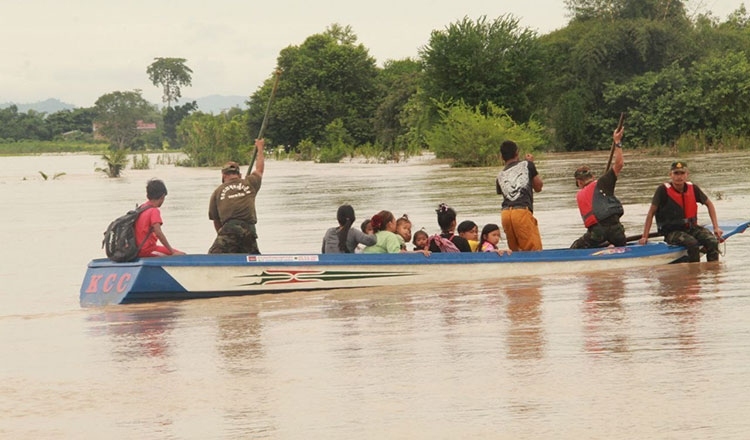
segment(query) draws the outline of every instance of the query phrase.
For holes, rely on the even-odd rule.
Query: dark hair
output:
[[[502,143],[500,148],[501,156],[504,162],[514,158],[518,152],[518,147],[516,143],[512,141],[508,140]]]
[[[339,250],[343,253],[350,253],[346,245],[349,231],[355,219],[354,208],[347,204],[344,204],[339,207],[337,211],[337,221],[341,227],[339,229],[337,233],[339,244],[338,243]]]
[[[391,222],[394,218],[393,214],[389,211],[383,210],[373,216],[371,220],[371,224],[375,233],[384,230],[385,226],[386,225]]]
[[[471,231],[473,228],[478,227],[476,223],[470,220],[465,220],[460,223],[457,227],[457,229],[456,229],[458,233],[462,233]]]
[[[582,166],[578,168],[577,168],[574,173],[574,178],[578,180],[585,180],[589,178],[592,178],[593,176],[592,172],[588,166]]]
[[[147,183],[146,189],[147,195],[148,200],[157,200],[163,196],[167,195],[167,189],[163,181],[158,179],[150,179]]]
[[[487,242],[487,235],[492,232],[500,229],[498,225],[497,224],[489,223],[484,226],[481,232],[478,249],[481,250],[481,248],[484,242]]]
[[[369,219],[365,219],[361,224],[360,228],[364,233],[368,225],[370,225],[371,221],[370,217]]]
[[[454,209],[449,207],[445,203],[441,203],[436,211],[437,215],[437,220],[442,232],[449,232],[451,225],[456,219],[456,213]]]
[[[412,244],[417,245],[416,241],[419,236],[423,236],[426,238],[430,237],[429,236],[426,231],[425,231],[422,229],[420,229],[413,234],[413,237]]]

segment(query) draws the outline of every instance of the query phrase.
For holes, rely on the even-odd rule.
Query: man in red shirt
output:
[[[140,206],[149,205],[151,207],[141,213],[135,223],[135,231],[136,243],[143,244],[138,254],[139,257],[156,257],[172,255],[184,255],[185,253],[172,248],[162,230],[163,223],[159,208],[163,203],[167,194],[167,190],[163,181],[158,179],[152,179],[147,182],[146,191],[148,200]]]

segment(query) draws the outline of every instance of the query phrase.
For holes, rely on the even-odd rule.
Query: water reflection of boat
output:
[[[303,291],[467,282],[523,276],[542,276],[651,266],[672,263],[685,255],[685,248],[662,243],[593,249],[558,249],[529,252],[520,252],[500,256],[494,253],[435,253],[428,257],[418,253],[386,254],[345,254],[191,255],[144,259],[129,263],[114,263],[106,259],[97,259],[90,262],[80,292],[80,302],[82,306],[263,294]],[[745,230],[750,222],[725,228],[727,237]]]

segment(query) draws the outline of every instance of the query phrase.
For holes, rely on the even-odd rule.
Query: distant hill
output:
[[[66,103],[54,98],[50,98],[46,100],[33,103],[22,104],[9,102],[4,103],[0,103],[0,108],[6,108],[16,104],[19,113],[27,113],[29,109],[38,112],[42,112],[49,114],[64,110],[75,109],[74,105]]]
[[[181,98],[178,104],[182,105],[193,100],[197,102],[199,110],[205,113],[209,113],[218,114],[233,107],[237,107],[243,110],[247,108],[245,101],[250,97],[230,95],[210,95],[202,98]],[[26,113],[30,110],[51,114],[63,110],[70,110],[77,107],[71,104],[65,103],[55,98],[50,98],[43,101],[22,104],[10,102],[0,103],[0,109],[6,108],[16,104],[19,113]]]
[[[245,103],[249,98],[249,96],[219,95],[210,95],[202,98],[181,98],[179,103],[182,104],[195,100],[198,106],[198,110],[207,113],[218,114],[233,107],[237,107],[241,109],[248,109]]]

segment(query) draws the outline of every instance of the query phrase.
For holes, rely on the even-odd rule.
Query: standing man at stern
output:
[[[496,178],[496,192],[503,196],[501,216],[501,223],[507,238],[509,248],[513,251],[535,251],[542,250],[542,244],[537,221],[533,214],[533,193],[542,191],[543,181],[539,175],[531,154],[526,154],[523,162],[519,158],[519,148],[515,142],[509,140],[502,143],[500,148],[501,156],[505,165]]]
[[[621,224],[620,219],[624,212],[622,204],[614,194],[616,182],[624,164],[622,145],[623,127],[613,133],[614,150],[613,155],[614,161],[611,168],[607,170],[601,178],[595,180],[589,166],[583,166],[577,169],[574,174],[576,185],[579,189],[576,199],[584,225],[587,229],[586,233],[571,245],[572,249],[596,248],[611,244],[618,247],[626,245],[626,238],[623,225]]]
[[[222,183],[212,194],[209,205],[209,219],[213,221],[217,236],[208,252],[213,254],[222,253],[233,253],[260,254],[257,242],[257,235],[255,226],[257,222],[255,199],[260,188],[264,169],[264,139],[255,139],[257,158],[254,170],[243,179],[241,175],[240,166],[235,162],[227,162],[222,169]]]
[[[707,254],[707,261],[719,261],[718,243],[724,232],[719,228],[715,208],[712,202],[698,186],[688,181],[688,168],[685,162],[678,161],[671,164],[670,181],[659,186],[656,190],[649,210],[647,214],[642,237],[638,243],[646,244],[654,216],[656,216],[658,231],[664,235],[665,242],[669,244],[684,246],[688,249],[688,262],[700,262],[700,247],[705,247]],[[706,206],[713,226],[713,233],[707,229],[699,225],[697,221],[697,202]]]

